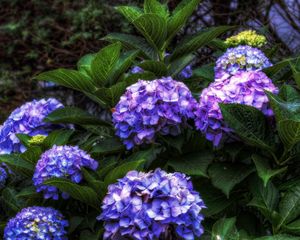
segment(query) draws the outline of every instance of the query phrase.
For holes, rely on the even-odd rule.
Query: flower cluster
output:
[[[98,220],[103,220],[105,229],[104,239],[121,239],[121,237],[130,237],[136,240],[144,240],[159,239],[164,235],[164,239],[168,239],[172,236],[176,239],[186,239],[193,240],[196,236],[199,237],[204,232],[201,223],[204,217],[200,213],[205,206],[198,192],[194,191],[191,181],[184,174],[178,173],[167,173],[157,168],[154,172],[146,173],[134,171],[128,172],[124,178],[118,180],[118,183],[109,186],[107,196],[104,198],[102,208],[103,212],[98,218]]]
[[[6,170],[2,167],[0,167],[0,189],[4,187],[5,185],[6,180],[7,178],[7,174]]]
[[[268,58],[264,54],[261,50],[248,46],[239,46],[234,48],[230,48],[217,60],[215,68],[215,75],[216,81],[221,80],[221,81],[239,72],[246,71],[263,70],[261,69],[266,68],[272,66],[272,65]]]
[[[134,84],[128,87],[126,92],[120,99],[113,112],[113,120],[116,130],[116,135],[123,139],[124,143],[129,150],[136,145],[140,145],[144,143],[150,143],[154,141],[157,134],[174,136],[179,134],[182,126],[185,126],[188,119],[194,117],[194,113],[193,113],[197,103],[190,91],[183,83],[176,81],[169,77],[150,81],[141,80]]]
[[[218,103],[237,103],[252,106],[262,111],[267,116],[272,116],[273,113],[268,104],[268,99],[264,91],[264,89],[273,93],[277,93],[278,89],[273,84],[271,80],[262,72],[251,71],[249,72],[241,72],[223,81],[217,81],[210,84],[208,88],[204,89],[200,98],[200,104],[196,114],[196,120],[195,120],[197,128],[203,132],[208,140],[212,141],[215,146],[219,145],[222,139],[231,135],[232,131],[224,122],[220,108]]]
[[[47,137],[44,135],[36,135],[34,136],[30,139],[29,139],[28,143],[32,146],[37,145],[41,145]]]
[[[13,111],[8,118],[3,124],[0,129],[0,154],[8,154],[14,152],[24,152],[25,148],[20,142],[16,134],[27,134],[33,136],[39,134],[43,135],[47,135],[49,131],[53,130],[56,126],[43,122],[44,118],[49,114],[55,110],[64,106],[56,99],[50,98],[49,99],[33,100],[32,102],[28,102]]]
[[[262,35],[257,34],[256,31],[252,30],[246,30],[248,31],[243,31],[236,35],[228,38],[225,41],[225,43],[229,46],[234,47],[240,45],[246,45],[254,47],[261,47],[267,43],[266,37]]]
[[[51,149],[43,153],[41,157],[36,166],[35,171],[33,177],[33,182],[38,192],[44,192],[44,196],[46,199],[51,198],[55,200],[59,199],[59,192],[57,188],[53,186],[49,186],[43,185],[44,181],[45,181],[51,178],[65,178],[77,183],[81,182],[82,176],[81,168],[86,167],[95,170],[98,168],[98,162],[93,159],[84,151],[80,149],[76,146],[53,146]],[[62,198],[67,198],[70,196],[66,193],[62,193]]]
[[[65,220],[62,214],[58,211],[52,208],[48,207],[37,207],[35,206],[22,209],[14,218],[10,219],[4,230],[4,240],[23,240],[27,239],[42,240],[62,240],[67,239],[67,231],[64,229],[69,225],[67,220]]]

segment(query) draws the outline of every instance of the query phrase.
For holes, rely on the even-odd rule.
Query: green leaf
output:
[[[16,154],[7,154],[3,155],[0,155],[0,162],[2,162],[8,165],[13,171],[14,172],[16,172],[28,177],[32,177],[35,165],[23,159],[19,156]]]
[[[299,237],[295,237],[290,235],[284,234],[277,234],[279,235],[267,236],[253,239],[256,240],[299,240]]]
[[[214,65],[212,64],[207,64],[209,65],[204,65],[198,68],[197,68],[193,71],[195,76],[198,77],[202,78],[210,82],[213,82],[214,80]]]
[[[35,165],[40,158],[40,157],[43,152],[41,148],[42,147],[36,146],[32,147],[31,147],[27,149],[24,153],[20,154],[20,157],[24,160],[34,165]]]
[[[285,84],[283,84],[283,85],[280,89],[279,96],[280,98],[287,102],[299,102],[300,104],[300,93],[293,87],[289,85]]]
[[[195,56],[193,54],[189,54],[189,55],[184,56],[175,60],[176,61],[171,62],[169,66],[168,67],[168,76],[176,77],[182,70],[194,60]]]
[[[268,163],[268,159],[265,159],[257,155],[253,155],[252,158],[255,164],[257,170],[258,176],[262,179],[264,183],[264,187],[266,187],[267,184],[270,179],[275,176],[287,170],[288,167],[286,167],[279,169],[271,169],[271,168]]]
[[[45,122],[58,123],[62,123],[69,124],[67,123],[73,124],[84,125],[88,124],[92,125],[98,125],[111,126],[110,123],[104,121],[92,115],[85,111],[75,107],[65,107],[56,110],[50,113],[44,120]]]
[[[119,102],[120,98],[124,93],[126,89],[127,85],[127,83],[123,81],[116,84],[109,88],[103,89],[105,98],[108,104],[112,107],[113,107]]]
[[[47,180],[43,183],[46,185],[54,186],[58,188],[60,191],[68,193],[71,197],[82,202],[95,208],[96,209],[98,209],[101,203],[96,193],[92,188],[84,186],[81,186],[70,181],[71,180],[57,178],[53,178],[48,180]]]
[[[287,102],[282,99],[278,96],[276,96],[276,95],[266,91],[271,107],[275,114],[276,121],[279,122],[282,120],[290,119],[295,120],[300,120],[300,101],[292,102]]]
[[[158,51],[159,50],[161,49],[165,41],[167,33],[167,27],[166,20],[160,16],[156,14],[144,14],[142,15],[138,18],[133,21],[133,24],[137,29],[146,39],[151,46]]]
[[[139,52],[140,51],[134,50],[136,51],[129,51],[124,54],[122,54],[118,62],[117,63],[115,70],[113,72],[111,77],[110,77],[112,85],[113,84],[114,84],[120,80],[119,78],[131,67],[133,63]]]
[[[262,112],[255,108],[254,107],[240,104],[219,104],[222,112],[223,117],[225,121],[234,131],[236,133],[247,143],[250,145],[258,147],[272,151],[273,150],[267,141],[268,137],[266,136],[267,132],[266,121],[265,117]]]
[[[226,26],[220,26],[218,27],[214,27],[206,29],[206,30],[191,36],[189,36],[185,38],[180,42],[178,44],[170,58],[171,61],[175,60],[175,59],[183,56],[184,55],[192,53],[207,44],[214,39],[220,35],[224,33],[233,28],[234,27]]]
[[[39,198],[41,196],[39,192],[38,194],[36,191],[36,188],[34,186],[30,186],[25,188],[24,188],[15,196],[18,198]]]
[[[116,9],[130,22],[132,22],[142,15],[143,13],[142,9],[141,9],[137,7],[131,6],[117,6]]]
[[[43,81],[50,81],[75,90],[80,91],[92,92],[95,90],[95,86],[93,80],[85,74],[75,70],[63,69],[62,68],[60,69],[44,72],[35,77],[35,79]]]
[[[80,58],[80,59],[77,63],[77,67],[78,71],[85,74],[89,76],[92,76],[91,70],[91,66],[92,62],[94,59],[95,58],[95,54],[87,54]]]
[[[175,160],[173,159],[168,161],[168,165],[174,168],[175,171],[181,172],[187,174],[187,175],[196,176],[208,177],[207,173],[207,169],[209,165],[213,160],[213,154],[209,152],[197,152],[199,153],[194,153],[186,155],[179,159]]]
[[[247,165],[243,164],[239,164],[219,163],[214,163],[209,167],[208,172],[212,183],[215,187],[219,189],[220,189],[228,198],[231,191],[237,184],[241,182],[247,177],[254,171],[254,169]]]
[[[26,134],[16,134],[16,135],[20,141],[24,146],[29,147],[30,145],[29,141],[31,138],[32,137]]]
[[[279,192],[277,188],[275,187],[271,181],[269,181],[265,188],[262,181],[262,180],[257,177],[253,177],[249,183],[250,191],[253,196],[252,200],[246,205],[251,206],[257,208],[270,222],[275,224],[278,221],[279,217],[278,213],[276,212],[275,211],[277,207],[279,199]]]
[[[239,235],[235,225],[236,221],[236,220],[235,216],[234,218],[224,218],[219,220],[213,225],[212,232],[212,240],[237,240],[239,239]]]
[[[146,150],[142,150],[134,153],[129,156],[131,157],[127,158],[128,163],[129,162],[134,161],[138,161],[142,159],[146,160],[145,161],[145,167],[148,169],[152,162],[156,160],[158,155],[162,152],[162,148],[154,146],[153,146]]]
[[[286,192],[279,204],[279,213],[281,217],[281,219],[279,223],[276,228],[276,229],[280,229],[282,225],[286,225],[300,216],[300,188],[299,186],[295,186],[295,187]]]
[[[285,146],[289,151],[295,144],[297,144],[300,140],[300,121],[288,120],[283,120],[278,122],[278,131],[279,135]]]
[[[97,142],[92,148],[90,153],[99,155],[97,154],[103,155],[115,153],[119,152],[124,150],[124,146],[120,140],[116,138],[109,138],[101,141],[97,141]]]
[[[43,144],[46,148],[50,148],[54,145],[66,145],[68,142],[70,138],[74,132],[74,130],[56,130],[52,132],[51,132],[46,138],[43,143]]]
[[[116,42],[121,42],[125,49],[131,50],[134,49],[140,50],[144,58],[149,59],[156,59],[157,54],[156,54],[154,50],[144,39],[144,38],[128,34],[118,33],[113,33],[109,34],[102,39],[113,43]]]
[[[125,163],[124,163],[121,165],[120,165],[107,174],[104,180],[105,184],[108,185],[116,182],[117,180],[118,179],[124,177],[127,173],[128,172],[132,170],[141,170],[145,162],[145,160],[144,159],[137,161],[133,161]]]
[[[294,221],[287,225],[283,226],[283,229],[287,232],[295,234],[298,234],[299,236],[300,232],[300,219],[299,219],[295,221]]]
[[[95,56],[91,64],[91,69],[93,78],[95,82],[98,87],[105,86],[106,86],[110,83],[112,83],[112,81],[110,78],[114,71],[120,56],[121,48],[121,43],[117,42],[102,48]]]
[[[235,201],[232,198],[228,199],[226,197],[221,191],[215,188],[209,184],[206,183],[201,185],[202,186],[198,188],[202,198],[204,201],[207,208],[203,209],[203,214],[207,217],[209,217],[217,214],[221,212],[232,204]],[[201,191],[201,189],[205,189],[205,191]]]
[[[189,0],[185,1],[182,1],[173,12],[172,16],[170,17],[167,25],[168,33],[167,32],[168,40],[169,42],[178,32],[184,25],[188,19],[192,14],[200,2],[200,0]]]
[[[166,76],[167,74],[167,69],[166,65],[162,62],[155,61],[149,60],[145,60],[147,61],[144,61],[137,65],[146,71],[152,72],[158,77]]]
[[[6,187],[2,192],[3,210],[8,210],[8,209],[15,213],[19,212],[22,208],[20,201],[16,198],[17,193],[14,189]]]
[[[169,14],[168,10],[167,5],[163,4],[156,0],[145,0],[144,3],[144,12],[147,13],[152,13],[157,14],[162,17],[166,19],[168,18]]]

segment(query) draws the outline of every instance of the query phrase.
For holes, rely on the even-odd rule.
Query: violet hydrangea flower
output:
[[[132,149],[134,145],[140,145],[144,143],[150,143],[154,141],[157,134],[174,136],[180,134],[182,126],[186,126],[187,119],[195,117],[193,113],[197,103],[190,91],[182,82],[175,81],[170,77],[149,81],[141,80],[134,84],[128,87],[126,92],[120,99],[113,112],[113,120],[116,130],[116,135],[121,138],[128,149]]]
[[[51,198],[55,200],[59,199],[59,192],[56,187],[52,186],[43,185],[44,181],[45,181],[51,178],[63,178],[68,179],[75,183],[79,183],[82,179],[82,175],[81,168],[84,167],[94,170],[98,169],[98,162],[91,158],[89,154],[75,146],[53,146],[51,149],[43,153],[40,159],[37,163],[33,177],[33,183],[37,190],[37,192],[43,192],[45,199]],[[66,199],[70,196],[66,193],[62,193],[62,197]]]
[[[200,102],[199,107],[196,112],[196,117],[195,119],[196,127],[204,133],[207,139],[213,142],[214,146],[218,146],[222,140],[231,135],[232,131],[223,120],[222,114],[218,103],[237,103],[252,106],[260,110],[267,116],[272,116],[273,113],[269,106],[267,97],[264,91],[264,89],[273,93],[278,93],[278,89],[274,85],[270,79],[262,72],[250,71],[252,72],[241,72],[223,81],[217,81],[212,83],[205,89],[203,91],[200,97]]]
[[[26,103],[20,107],[14,110],[0,128],[0,154],[9,154],[13,152],[17,153],[25,151],[25,147],[21,144],[16,134],[27,134],[31,136],[39,135],[45,135],[58,126],[52,124],[43,122],[43,119],[49,114],[55,110],[64,107],[58,100],[51,98],[47,99],[35,100]]]
[[[4,187],[5,185],[6,180],[7,178],[7,174],[6,170],[2,167],[0,167],[0,189]]]
[[[14,218],[10,219],[5,228],[4,233],[4,240],[27,240],[31,239],[38,240],[67,240],[67,232],[65,228],[69,225],[67,220],[65,220],[62,214],[58,211],[50,207],[39,207],[35,206],[22,209]]]
[[[268,58],[264,54],[262,51],[256,48],[245,45],[240,46],[233,48],[229,48],[221,57],[217,59],[215,69],[215,75],[216,81],[225,79],[237,73],[244,71],[254,71],[254,70],[258,71],[268,67],[272,66],[272,64]]]
[[[128,172],[124,178],[118,180],[118,182],[109,186],[107,196],[103,199],[102,214],[96,219],[104,221],[104,229],[105,227],[104,239],[118,240],[128,237],[135,240],[170,239],[179,239],[192,240],[202,235],[203,229],[201,222],[204,218],[200,212],[205,206],[203,201],[200,197],[198,192],[194,191],[192,184],[188,177],[181,173],[167,173],[157,168],[154,172],[145,173],[134,171]]]

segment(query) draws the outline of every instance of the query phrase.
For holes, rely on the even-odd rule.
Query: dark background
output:
[[[32,76],[42,71],[60,67],[73,68],[80,57],[85,54],[98,51],[106,43],[100,38],[111,32],[131,32],[132,30],[129,24],[114,10],[113,6],[121,4],[132,4],[141,5],[143,0],[79,0],[75,1],[63,0],[0,0],[0,120],[4,119],[11,110],[28,100],[51,94],[51,88],[44,88],[32,81]],[[278,46],[277,60],[283,57],[297,55],[300,49],[300,0],[269,0],[265,1],[253,0],[203,0],[198,9],[191,18],[186,28],[182,30],[182,35],[189,34],[206,27],[218,25],[238,25],[239,27],[236,31],[252,28],[264,33],[272,46]],[[214,57],[208,47],[198,51],[198,60],[195,66],[211,61]],[[173,9],[180,0],[168,0],[169,6]]]

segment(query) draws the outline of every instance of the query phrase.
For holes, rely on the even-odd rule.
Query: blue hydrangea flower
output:
[[[120,99],[113,112],[113,121],[116,131],[116,135],[121,138],[128,149],[132,148],[136,145],[146,144],[154,142],[157,134],[174,136],[180,134],[182,126],[186,126],[187,119],[195,117],[193,111],[195,110],[197,103],[190,91],[182,82],[175,81],[170,77],[149,81],[141,80],[134,84],[128,87],[126,92]]]
[[[58,126],[43,122],[43,119],[49,114],[55,110],[64,107],[58,100],[51,98],[48,99],[35,100],[26,103],[20,107],[14,110],[0,128],[0,154],[6,154],[24,152],[25,148],[20,142],[16,135],[17,134],[27,134],[31,136],[38,135],[46,135],[52,130]]]
[[[263,69],[272,66],[272,64],[262,51],[256,48],[245,45],[240,46],[233,48],[229,48],[216,62],[215,71],[215,75],[216,81],[226,79],[231,76],[239,72],[246,71],[262,70]]]
[[[192,240],[196,237],[200,237],[204,231],[201,222],[204,218],[200,212],[205,206],[198,192],[194,191],[192,184],[188,177],[181,173],[167,173],[157,168],[154,172],[145,173],[134,171],[128,172],[124,178],[118,180],[118,182],[109,186],[107,196],[103,199],[102,214],[96,219],[104,221],[104,229],[105,227],[104,239],[118,240],[128,237],[135,240],[142,240],[163,239],[179,239]]]
[[[62,214],[58,211],[50,207],[40,207],[35,206],[22,209],[14,218],[10,219],[5,228],[4,233],[4,240],[67,240],[67,232],[65,228],[69,225],[67,220],[65,220]]]
[[[276,94],[278,90],[267,76],[262,72],[250,71],[252,72],[241,72],[223,81],[217,81],[210,84],[207,88],[203,90],[200,99],[199,109],[196,112],[196,117],[195,119],[196,127],[204,133],[207,139],[213,142],[214,146],[219,146],[222,141],[232,137],[233,130],[229,128],[223,119],[219,103],[237,103],[252,106],[260,110],[267,116],[272,116],[273,113],[269,105],[269,102],[264,90],[266,90]]]
[[[43,192],[45,199],[51,198],[55,200],[59,199],[59,192],[56,187],[52,186],[43,185],[44,181],[53,178],[63,178],[68,179],[75,183],[79,183],[82,179],[82,175],[81,168],[84,167],[94,170],[98,169],[98,162],[91,158],[89,154],[75,146],[53,146],[51,149],[43,153],[41,157],[36,166],[35,171],[33,177],[33,183],[37,190],[37,192]],[[70,196],[66,193],[61,193],[62,197],[66,199]]]
[[[6,182],[7,176],[8,178],[6,170],[2,167],[0,167],[0,189],[4,187]]]

